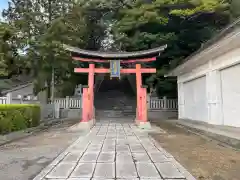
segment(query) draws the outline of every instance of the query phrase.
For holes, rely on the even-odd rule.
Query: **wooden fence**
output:
[[[50,100],[50,104],[59,104],[60,108],[67,109],[77,109],[82,108],[82,100],[81,98],[77,98],[68,97],[64,98],[55,98],[53,102],[51,101]]]
[[[178,104],[177,99],[170,99],[164,98],[160,99],[156,98],[150,98],[150,101],[148,107],[151,110],[177,110],[178,108]]]
[[[177,99],[170,99],[164,98],[160,99],[156,98],[150,98],[150,100],[148,102],[148,109],[151,110],[177,110],[178,108],[178,104]],[[50,101],[49,105],[50,104],[58,104],[60,108],[65,109],[78,109],[82,108],[82,99],[80,98],[71,97],[68,97],[64,98],[55,98],[53,102]],[[9,93],[4,97],[0,97],[0,104],[22,104],[29,103],[34,104],[38,102],[35,100],[31,100],[13,99],[11,98],[11,94]]]

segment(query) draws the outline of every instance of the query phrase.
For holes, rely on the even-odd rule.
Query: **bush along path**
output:
[[[5,112],[3,112],[0,107],[0,111],[1,116],[0,121],[0,129],[2,129],[0,132],[0,146],[3,146],[10,143],[14,141],[17,141],[24,138],[46,131],[48,131],[49,128],[57,126],[61,124],[74,122],[78,122],[78,118],[53,119],[45,121],[41,121],[40,118],[40,110],[39,106],[35,105],[6,105],[9,106],[13,106],[10,108],[8,108],[4,105],[0,105]],[[17,116],[15,115],[11,115],[17,112]],[[6,109],[8,109],[9,112],[6,112]],[[28,113],[25,112],[27,111]]]
[[[7,134],[16,131],[23,130],[29,128],[38,126],[40,123],[40,106],[36,105],[26,105],[20,104],[18,105],[12,104],[8,105],[0,105],[0,134]]]

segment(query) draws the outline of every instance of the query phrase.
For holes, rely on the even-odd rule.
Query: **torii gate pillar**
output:
[[[136,79],[137,97],[137,101],[136,116],[136,120],[135,118],[136,124],[140,127],[138,128],[148,129],[152,127],[147,119],[147,86],[143,86],[142,83],[142,79],[141,64],[136,64]],[[153,69],[153,72],[157,70]]]

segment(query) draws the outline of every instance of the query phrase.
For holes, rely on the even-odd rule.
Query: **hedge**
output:
[[[38,126],[40,122],[40,106],[36,105],[22,104],[10,104],[8,105],[0,105],[0,134],[6,134],[15,131],[22,130],[27,128],[34,127]]]

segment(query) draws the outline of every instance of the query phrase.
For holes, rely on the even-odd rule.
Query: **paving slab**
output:
[[[68,178],[68,177],[76,165],[76,163],[61,163],[57,165],[46,177],[47,178],[57,179],[62,178]]]
[[[94,144],[90,143],[92,144],[88,146],[87,151],[90,152],[96,152],[97,150],[99,153],[102,147],[102,144]]]
[[[142,145],[140,144],[130,144],[130,149],[132,153],[143,152],[141,153],[145,152],[146,152],[146,151]]]
[[[106,178],[108,179],[104,178],[93,178],[90,180],[115,180],[115,178],[110,178],[112,179]]]
[[[141,180],[139,178],[129,179],[131,178],[126,178],[124,179],[116,179],[119,180]]]
[[[81,151],[73,151],[69,153],[63,158],[63,160],[61,161],[66,162],[78,162],[81,157],[83,154],[83,152]]]
[[[116,165],[116,177],[119,178],[137,178],[138,175],[137,174],[136,168],[134,163],[127,163],[117,162]]]
[[[146,152],[142,152],[138,153],[132,153],[133,158],[134,162],[137,162],[135,163],[140,162],[151,162],[151,160]]]
[[[136,163],[137,171],[138,173],[140,178],[147,178],[152,179],[157,178],[161,178],[160,174],[158,172],[153,163],[136,162],[138,163]]]
[[[169,162],[166,162],[162,163],[157,163],[155,164],[158,170],[163,178],[173,179],[176,178],[174,179],[179,178],[177,179],[181,178],[185,178],[181,172],[179,170],[173,163]]]
[[[69,178],[66,180],[91,180],[91,178]],[[48,179],[51,180],[53,179]],[[59,180],[59,179],[55,179],[58,180]],[[60,180],[61,180],[62,179],[60,179]]]
[[[94,175],[93,177],[96,178],[106,178],[104,179],[111,178],[115,178],[115,163],[97,163]]]
[[[158,163],[167,162],[171,161],[171,159],[166,157],[164,153],[160,152],[150,152],[148,153],[151,159],[154,163]]]
[[[82,163],[97,162],[98,154],[99,156],[100,151],[96,152],[88,152],[86,151],[81,158],[80,161]]]
[[[132,155],[130,152],[117,152],[116,155],[116,162],[127,163],[134,163]]]
[[[93,175],[94,170],[96,163],[79,163],[75,169],[72,173],[70,177],[73,178],[73,177],[76,178],[91,178]]]
[[[102,152],[115,152],[116,146],[113,144],[106,144],[108,145],[103,145]]]
[[[111,180],[115,179],[120,180],[160,180],[161,178],[170,180],[171,179],[176,179],[180,180],[182,179],[195,180],[188,171],[181,166],[176,160],[145,132],[139,129],[132,123],[123,122],[115,120],[108,120],[97,124],[84,138],[81,138],[73,144],[54,161],[33,180],[44,180],[48,178],[62,180]]]
[[[129,146],[127,145],[116,145],[116,151],[119,152],[130,152]]]
[[[97,162],[102,163],[110,162],[114,162],[115,158],[115,152],[101,152],[97,161]]]

